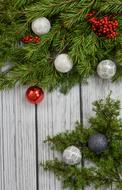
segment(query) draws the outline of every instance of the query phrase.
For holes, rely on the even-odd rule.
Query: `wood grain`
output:
[[[15,89],[6,91],[0,93],[0,121],[1,125],[0,126],[0,189],[3,190],[63,190],[61,183],[57,180],[53,174],[49,172],[45,172],[40,166],[39,168],[39,163],[58,156],[61,160],[61,155],[50,150],[48,146],[43,143],[43,142],[49,134],[52,136],[58,133],[62,132],[66,130],[70,130],[74,128],[74,124],[76,120],[80,121],[82,115],[83,116],[83,122],[86,127],[89,127],[88,120],[94,114],[92,110],[92,102],[96,100],[101,98],[105,98],[110,92],[112,89],[112,98],[119,98],[122,104],[122,80],[116,83],[112,83],[109,81],[104,81],[98,78],[90,77],[87,84],[82,84],[80,90],[79,86],[74,87],[66,96],[57,91],[50,94],[46,93],[45,99],[37,108],[26,101],[24,96],[26,88],[20,88],[16,87]],[[88,187],[87,190],[94,190],[94,187]],[[82,114],[81,114],[80,110],[82,101]],[[85,164],[89,164],[86,160]],[[121,110],[121,117],[122,115],[122,108]]]
[[[73,88],[70,93],[65,96],[64,95],[57,91],[51,94],[47,94],[44,102],[38,108],[38,135],[39,139],[38,143],[39,151],[39,162],[43,162],[46,160],[53,159],[53,158],[58,156],[60,159],[62,155],[52,152],[50,149],[47,145],[44,145],[43,140],[45,140],[48,135],[52,136],[53,135],[57,134],[66,130],[70,130],[74,128],[74,123],[78,120],[80,119],[80,105],[79,90],[79,86]],[[45,172],[40,166],[39,173],[39,189],[42,190],[61,190],[63,189],[61,183],[56,179],[52,173],[48,172]]]
[[[2,92],[1,91],[0,98],[0,105],[1,103],[0,112],[0,123],[1,121],[0,130],[0,152],[1,150],[0,159],[0,184],[1,190],[36,190],[36,165],[35,158],[36,160],[35,151],[35,107],[26,102],[24,96],[25,92],[25,88],[15,88],[15,89]]]
[[[112,90],[112,98],[119,99],[122,104],[122,81],[117,82],[113,83],[110,81],[103,80],[98,78],[90,77],[88,81],[88,85],[82,85],[81,90],[82,95],[82,99],[83,105],[82,103],[83,115],[83,121],[86,126],[89,126],[88,121],[89,117],[94,115],[94,112],[92,110],[92,103],[96,100],[103,98],[103,99],[107,97],[107,96]],[[121,117],[122,115],[122,108],[121,111]]]

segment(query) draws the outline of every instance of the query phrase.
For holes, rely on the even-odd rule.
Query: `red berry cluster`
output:
[[[108,38],[108,39],[112,39],[116,37],[118,34],[118,32],[116,31],[119,25],[118,21],[116,20],[112,20],[114,19],[107,16],[106,16],[102,18],[97,19],[99,18],[94,17],[89,19],[89,21],[92,25],[92,30],[99,36],[104,36]]]
[[[24,37],[20,40],[24,43],[33,43],[31,42],[35,43],[39,43],[41,41],[40,37],[36,36],[29,35]]]

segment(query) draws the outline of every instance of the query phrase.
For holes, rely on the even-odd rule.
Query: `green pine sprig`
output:
[[[99,0],[64,0],[60,1],[50,0],[7,0],[5,1],[1,0],[0,7],[0,68],[4,65],[6,61],[10,61],[13,65],[12,69],[6,73],[2,73],[0,78],[4,79],[0,81],[0,89],[2,89],[14,86],[16,82],[18,82],[23,85],[27,84],[32,85],[37,85],[50,91],[58,87],[65,93],[77,83],[85,80],[90,75],[96,73],[96,68],[99,62],[105,59],[109,59],[114,60],[117,64],[117,73],[113,80],[119,79],[122,75],[122,55],[121,51],[122,45],[122,0],[111,0],[107,1]],[[92,31],[90,23],[87,22],[85,15],[93,10],[96,10],[96,17],[102,17],[106,15],[114,15],[119,23],[118,33],[119,33],[118,37],[112,40],[107,40],[103,37],[99,37]],[[40,44],[20,44],[20,39],[27,35],[34,35],[31,29],[31,24],[34,19],[45,16],[51,21],[51,29],[48,34],[40,36],[41,40]],[[61,53],[67,53],[72,58],[74,65],[72,71],[66,74],[59,73],[54,66],[54,62],[56,55]]]
[[[53,172],[62,182],[65,188],[69,187],[73,190],[78,190],[84,187],[92,185],[96,188],[94,189],[104,188],[110,187],[113,183],[117,190],[121,190],[122,186],[122,142],[121,144],[122,136],[122,121],[120,117],[120,102],[117,100],[111,99],[110,94],[105,100],[101,100],[93,102],[93,110],[96,114],[95,116],[90,118],[89,122],[90,124],[90,128],[86,128],[81,124],[77,122],[76,127],[73,131],[68,131],[59,134],[53,137],[48,137],[45,143],[48,143],[51,147],[51,149],[62,153],[68,147],[73,145],[80,149],[84,160],[87,160],[91,162],[90,166],[84,165],[77,165],[71,166],[64,163],[62,159],[60,160],[57,158],[51,161],[47,161],[46,163],[42,164],[45,170],[49,170]],[[106,149],[102,152],[100,154],[96,154],[89,149],[88,144],[88,140],[90,136],[97,133],[102,133],[107,137],[108,141],[108,145]],[[83,164],[83,159],[82,162]]]

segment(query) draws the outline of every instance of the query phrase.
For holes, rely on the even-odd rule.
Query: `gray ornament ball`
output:
[[[75,146],[71,146],[67,148],[66,148],[63,153],[63,160],[66,164],[70,165],[74,165],[80,163],[81,161],[81,154],[80,150],[76,147]]]
[[[90,137],[88,141],[88,145],[89,149],[96,153],[97,154],[101,153],[103,151],[107,148],[108,142],[106,136],[103,134],[97,133],[97,134],[90,136]]]
[[[111,60],[104,60],[100,62],[97,67],[97,72],[100,78],[105,79],[111,79],[116,73],[116,64]]]

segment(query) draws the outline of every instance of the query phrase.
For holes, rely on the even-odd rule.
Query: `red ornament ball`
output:
[[[44,91],[40,88],[36,86],[31,86],[33,87],[29,87],[26,92],[26,97],[29,102],[33,104],[37,104],[41,102],[42,102],[42,101],[44,98]]]

